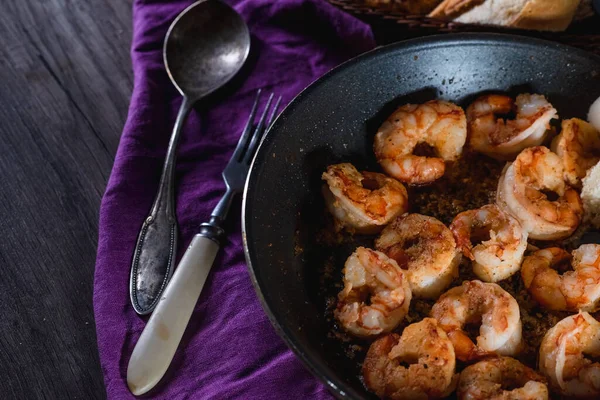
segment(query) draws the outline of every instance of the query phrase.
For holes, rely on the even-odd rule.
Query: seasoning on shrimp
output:
[[[347,331],[356,336],[361,337],[375,336],[393,330],[407,314],[412,296],[409,284],[403,271],[393,259],[388,258],[385,254],[362,247],[359,247],[347,260],[343,271],[344,275],[344,289],[339,293],[337,309],[333,312],[335,317]]]
[[[585,177],[588,170],[600,161],[600,132],[589,123],[580,119],[575,118],[562,121],[562,132],[552,141],[552,148],[563,161],[565,180],[572,186],[581,188],[581,180]]]
[[[546,333],[540,347],[539,356],[539,369],[549,380],[551,386],[555,391],[568,398],[581,398],[596,399],[600,398],[600,363],[592,361],[588,356],[595,357],[600,357],[600,323],[585,311],[578,314],[570,316],[560,321]]]
[[[431,183],[444,175],[446,161],[455,161],[461,154],[467,137],[466,118],[463,110],[455,104],[439,100],[435,100],[419,105],[408,104],[400,107],[381,125],[375,137],[374,150],[377,159],[386,173],[404,182],[417,185]],[[435,157],[426,157],[413,154],[417,146],[424,143],[432,147],[435,153]]]
[[[526,149],[520,153],[514,162],[507,165],[498,183],[497,202],[500,207],[515,216],[529,233],[529,237],[533,239],[544,240],[564,239],[572,234],[579,225],[582,218],[583,208],[579,194],[564,182],[564,170],[561,159],[547,148],[541,146]],[[552,200],[547,192],[552,192],[557,198]]]
[[[510,96],[492,94],[481,96],[467,108],[467,115],[469,134],[469,146],[475,150],[497,159],[506,160],[513,159],[519,152],[528,147],[540,145],[545,139],[550,127],[549,123],[552,119],[557,118],[557,111],[542,95],[532,94],[520,94],[514,101]],[[516,110],[516,116],[514,120],[500,118],[500,116],[508,114]]]
[[[466,368],[461,372],[457,392],[458,400],[547,400],[549,396],[545,378],[530,368],[510,357],[498,357],[481,361]]]
[[[464,212],[457,215],[450,226],[452,232],[459,247],[465,256],[472,260],[473,269],[478,278],[486,282],[497,282],[510,277],[519,270],[527,244],[527,233],[516,219],[509,214],[502,211],[497,205],[493,204],[484,206],[478,209]],[[481,241],[473,247],[473,241]]]
[[[322,188],[328,209],[335,218],[338,225],[359,233],[375,233],[381,230],[389,221],[405,212],[408,207],[408,197],[406,189],[400,182],[383,174],[364,171],[360,174],[352,164],[344,163],[329,166],[322,176],[327,184]]]
[[[519,306],[512,296],[495,283],[484,283],[477,280],[463,282],[461,286],[452,288],[442,295],[432,308],[431,316],[439,321],[440,325],[447,333],[454,346],[457,358],[462,361],[470,361],[494,354],[510,356],[517,354],[521,348],[522,330]],[[473,321],[481,321],[478,336],[475,343],[470,339],[464,329],[467,324]]]
[[[457,276],[461,256],[451,232],[446,226],[435,218],[417,214],[406,214],[391,222],[382,232],[375,244],[377,249],[395,260],[402,268],[406,269],[413,295],[422,298],[436,298],[449,286],[453,278]]]
[[[600,306],[600,245],[594,244],[585,244],[573,251],[573,257],[566,251],[557,247],[540,250],[525,258],[521,272],[523,281],[530,294],[543,306],[551,310],[568,311],[575,311],[580,310],[592,312],[597,310]],[[560,275],[556,269],[560,268],[565,264],[571,264],[573,269]]]
[[[391,334],[377,340],[370,347],[362,367],[364,382],[368,389],[374,392],[380,397],[388,399],[439,399],[447,396],[455,390],[458,376],[455,372],[456,361],[453,347],[445,332],[440,328],[436,320],[431,318],[426,318],[405,328],[401,335]]]

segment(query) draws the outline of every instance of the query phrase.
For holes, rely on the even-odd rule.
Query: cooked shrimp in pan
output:
[[[592,312],[597,310],[600,305],[600,245],[594,244],[585,244],[573,251],[572,256],[564,250],[556,247],[540,250],[525,258],[521,271],[522,278],[525,286],[534,299],[549,310],[574,311],[580,310]],[[561,275],[557,269],[561,269],[565,265],[572,265],[572,270],[568,271]]]
[[[385,224],[397,216],[403,214],[408,209],[408,197],[406,189],[401,183],[380,173],[368,172],[359,173],[352,164],[344,163],[329,166],[321,178],[326,181],[323,190],[328,209],[335,218],[337,225],[358,233],[375,233],[381,230]]]
[[[577,398],[596,399],[600,398],[600,363],[592,359],[600,356],[600,323],[585,311],[578,314],[570,316],[560,321],[546,333],[540,346],[539,357],[539,369],[547,377],[552,388],[566,398]]]
[[[440,325],[447,333],[454,346],[457,358],[463,361],[470,361],[494,354],[510,356],[515,355],[521,348],[522,327],[519,306],[514,298],[497,284],[474,280],[464,282],[461,286],[452,288],[442,295],[432,308],[431,316],[439,321]],[[475,343],[470,339],[464,329],[467,324],[477,323],[481,323]]]
[[[430,183],[442,177],[445,171],[445,161],[454,161],[462,154],[462,150],[466,140],[467,132],[466,118],[463,109],[452,103],[439,100],[434,100],[420,105],[408,104],[397,109],[380,127],[375,137],[374,150],[377,159],[386,173],[406,183],[418,185]],[[419,144],[425,144],[433,148],[435,155],[430,157],[413,154]]]
[[[576,118],[562,121],[562,132],[552,141],[552,149],[563,161],[565,180],[572,186],[581,188],[581,181],[585,176],[588,170],[600,161],[600,132],[587,122]]]
[[[359,337],[369,337],[393,330],[407,314],[412,296],[409,283],[403,271],[393,259],[388,258],[385,254],[362,247],[359,247],[347,260],[343,269],[344,277],[344,289],[339,293],[337,308],[334,312],[334,316],[348,332]]]
[[[426,298],[434,298],[440,295],[450,284],[453,278],[457,276],[461,255],[451,231],[441,222],[435,218],[418,214],[406,214],[392,221],[382,232],[375,244],[377,249],[395,260],[406,272],[411,285],[412,292],[415,297]]]
[[[470,147],[477,151],[497,159],[506,160],[513,159],[519,152],[528,147],[540,145],[544,140],[550,127],[549,123],[553,118],[557,118],[557,111],[542,95],[532,94],[520,94],[514,101],[510,96],[492,94],[481,96],[467,108],[467,114]],[[500,117],[516,111],[516,119],[505,119]]]
[[[473,270],[480,279],[486,282],[497,282],[511,276],[519,270],[527,244],[527,233],[521,226],[518,220],[502,210],[495,204],[483,206],[479,209],[462,212],[455,217],[450,227],[458,246],[466,257],[472,260]],[[473,242],[478,242],[475,246]]]
[[[439,327],[437,321],[431,318],[426,318],[405,328],[401,336],[396,334],[391,334],[377,340],[369,348],[362,370],[364,381],[367,388],[376,393],[379,397],[389,399],[439,399],[447,396],[455,390],[458,376],[455,372],[456,361],[453,347],[445,332]]]
[[[506,166],[498,183],[497,202],[501,208],[515,216],[529,233],[529,238],[543,240],[563,239],[571,235],[579,225],[583,212],[583,207],[579,194],[564,182],[564,170],[561,159],[547,148],[542,146],[527,148],[519,154],[514,162]]]
[[[510,357],[498,357],[484,360],[469,366],[461,372],[457,392],[458,400],[547,400],[549,396],[545,378],[530,368]]]

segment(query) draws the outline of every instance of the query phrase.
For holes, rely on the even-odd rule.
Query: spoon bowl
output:
[[[169,29],[163,48],[163,57],[167,72],[173,83],[182,95],[194,100],[208,95],[228,82],[240,70],[248,56],[250,47],[250,34],[247,26],[239,14],[227,4],[217,0],[202,0],[193,4],[183,11],[175,20]]]

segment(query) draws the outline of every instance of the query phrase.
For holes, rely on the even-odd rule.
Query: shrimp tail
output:
[[[464,362],[470,362],[481,359],[481,358],[495,354],[495,353],[482,350],[472,341],[464,331],[460,330],[453,330],[447,334],[455,349],[457,359]]]

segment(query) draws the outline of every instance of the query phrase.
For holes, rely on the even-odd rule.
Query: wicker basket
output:
[[[585,21],[574,23],[566,32],[542,32],[502,27],[460,23],[428,17],[423,15],[411,15],[390,9],[374,8],[365,4],[364,0],[327,0],[332,4],[371,24],[379,42],[383,44],[412,37],[432,34],[456,32],[488,32],[509,33],[535,37],[559,42],[577,47],[600,54],[600,18],[594,17]]]

